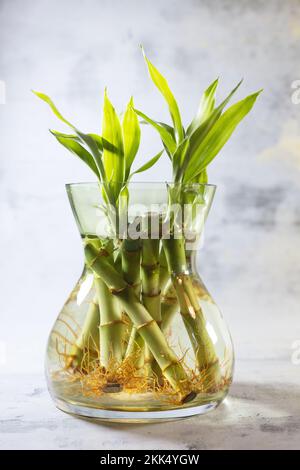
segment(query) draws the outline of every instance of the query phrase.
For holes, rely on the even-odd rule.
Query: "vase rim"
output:
[[[216,189],[217,185],[210,183],[177,183],[170,181],[130,181],[126,183],[125,182],[124,186],[145,185],[167,185],[171,186],[194,187],[194,188],[199,187],[210,187]],[[97,185],[99,186],[103,186],[103,183],[95,181],[82,181],[78,182],[66,183],[65,186],[68,189],[77,186],[93,186]],[[110,181],[110,183],[120,183],[117,181]]]

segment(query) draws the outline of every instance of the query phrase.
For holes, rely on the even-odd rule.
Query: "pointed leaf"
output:
[[[127,106],[123,119],[122,125],[124,146],[125,166],[125,179],[130,174],[130,169],[138,151],[140,143],[140,137],[141,133],[138,118],[133,108],[134,104],[133,102],[133,98],[131,98]]]
[[[190,145],[188,150],[184,156],[185,158],[181,160],[180,176],[184,176],[187,167],[188,167],[190,160],[197,149],[205,137],[209,132],[220,117],[224,108],[242,83],[242,79],[220,105],[210,113],[209,117],[193,131],[189,138],[190,140]]]
[[[91,152],[100,174],[102,179],[104,183],[106,179],[106,177],[105,172],[102,160],[102,154],[100,151],[96,142],[91,135],[83,133],[77,129],[75,129],[78,136],[81,142],[85,144],[89,148]]]
[[[176,138],[174,128],[171,126],[163,122],[159,121],[158,120],[158,124],[165,128],[168,132],[173,138],[173,139],[176,143]]]
[[[187,159],[187,155],[189,151],[190,141],[188,137],[186,137],[178,146],[173,156],[173,161],[172,159],[173,167],[173,174],[174,180],[175,182],[179,182],[183,174],[183,162]]]
[[[32,90],[32,91],[35,95],[41,99],[49,105],[53,112],[59,119],[70,127],[74,129],[75,128],[69,121],[64,118],[57,108],[53,102],[50,98],[50,97],[43,93]]]
[[[88,136],[92,137],[96,144],[97,144],[98,148],[101,152],[105,149],[116,153],[118,152],[118,150],[115,146],[99,135],[98,134],[90,133],[89,132]]]
[[[89,166],[90,168],[96,175],[99,179],[99,172],[95,163],[93,156],[80,144],[79,144],[77,135],[64,134],[54,130],[50,130],[51,134],[57,139],[57,141],[71,152],[77,156]]]
[[[119,118],[112,104],[109,99],[105,89],[103,110],[102,129],[102,136],[116,148],[116,151],[113,151],[104,149],[103,156],[103,161],[106,174],[108,181],[112,178],[114,171],[114,179],[118,182],[123,182],[125,173],[123,143],[122,132]]]
[[[206,168],[198,175],[197,176],[195,180],[196,180],[195,182],[202,184],[206,184],[208,183],[208,179],[207,170]]]
[[[192,134],[190,138],[191,148],[191,153],[196,148],[197,148],[206,135],[208,134],[210,130],[217,121],[221,115],[223,111],[226,106],[241,84],[242,79],[236,86],[223,101],[209,116]]]
[[[190,161],[185,174],[184,181],[186,182],[191,180],[201,173],[214,158],[229,139],[236,127],[249,112],[253,106],[261,90],[236,103],[226,110],[192,154]]]
[[[216,79],[204,92],[201,98],[199,106],[197,113],[187,130],[187,135],[191,135],[194,130],[203,122],[208,118],[214,109],[215,103],[215,94],[218,83],[218,79]]]
[[[161,156],[163,154],[164,150],[161,151],[138,169],[131,174],[130,177],[131,177],[135,174],[143,172],[149,169],[153,166],[154,166]]]
[[[150,118],[142,112],[136,109],[134,109],[137,115],[144,119],[147,122],[159,132],[161,138],[163,143],[167,149],[171,156],[175,151],[176,149],[176,143],[173,137],[167,129],[167,128],[155,121]]]
[[[158,124],[166,129],[173,138],[176,143],[176,141],[175,132],[173,127],[163,122],[159,121],[154,121]],[[145,121],[146,120],[142,120],[141,119],[140,124],[147,125],[149,125],[149,122]]]
[[[78,137],[79,141],[87,146],[90,150],[92,155],[105,190],[110,203],[114,204],[115,197],[112,193],[108,184],[106,175],[102,160],[102,154],[97,143],[91,135],[85,134],[77,129],[74,125],[64,118],[50,98],[50,97],[42,93],[33,91],[33,93],[48,104],[56,116],[75,131]]]
[[[91,133],[87,134],[89,136],[93,139],[97,146],[99,151],[102,153],[103,151],[103,141],[102,137],[97,134]]]
[[[174,96],[170,89],[167,81],[154,65],[152,64],[143,51],[143,53],[148,69],[151,78],[153,82],[161,93],[165,99],[168,105],[170,114],[176,131],[179,143],[184,137],[184,133],[180,114],[178,106]]]

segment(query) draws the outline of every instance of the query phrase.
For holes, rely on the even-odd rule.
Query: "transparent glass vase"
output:
[[[215,193],[215,186],[198,184],[180,185],[161,183],[131,183],[124,187],[116,204],[109,204],[103,186],[97,183],[67,184],[67,192],[83,243],[85,262],[82,274],[63,307],[51,331],[47,347],[46,370],[49,391],[57,407],[72,414],[109,421],[139,422],[176,419],[205,413],[213,409],[224,400],[232,380],[234,358],[231,338],[221,313],[198,274],[198,252],[201,245],[204,225]]]

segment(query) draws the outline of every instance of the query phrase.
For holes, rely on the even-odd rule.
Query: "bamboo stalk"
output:
[[[146,238],[148,239],[143,239],[142,246],[141,278],[142,284],[142,298],[143,304],[157,324],[161,326],[160,277],[159,252],[160,243],[160,239],[156,239]],[[161,383],[161,370],[152,363],[154,358],[147,346],[145,347],[145,355],[146,373],[150,376],[153,366],[153,370],[158,379]]]
[[[171,385],[180,395],[182,399],[186,401],[191,394],[188,383],[187,376],[181,363],[168,344],[165,337],[156,322],[138,299],[134,291],[119,274],[110,263],[104,253],[98,252],[92,245],[88,244],[85,247],[85,255],[87,264],[92,271],[103,280],[112,294],[116,296],[133,323],[149,348],[160,367],[164,375]]]
[[[76,369],[80,368],[83,364],[82,364],[84,353],[89,350],[96,352],[99,341],[99,322],[100,318],[99,313],[99,309],[97,301],[97,297],[95,296],[89,306],[85,319],[83,326],[77,339],[75,343],[71,348],[70,352],[70,356],[68,362],[68,366]]]
[[[100,332],[99,338],[100,340],[100,365],[108,369],[112,359],[116,363],[122,363],[123,349],[122,341],[124,329],[124,322],[122,318],[122,313],[119,305],[118,304],[118,299],[113,296],[103,281],[99,277],[95,277],[95,283],[98,301],[100,309],[100,324],[99,328]]]
[[[199,370],[201,372],[205,371],[204,386],[212,387],[220,383],[221,377],[221,371],[218,357],[217,357],[213,343],[206,329],[206,321],[196,295],[194,289],[187,265],[184,242],[183,238],[176,239],[172,238],[163,240],[163,244],[169,268],[172,275],[172,279],[180,307],[180,311],[191,342]]]
[[[142,280],[142,297],[143,303],[148,311],[159,325],[161,321],[160,294],[160,276],[159,253],[159,249],[160,239],[144,239],[142,245],[141,282]]]
[[[162,297],[161,307],[162,327],[161,327],[163,332],[166,332],[170,325],[177,311],[179,311],[179,305],[178,300],[174,286],[171,278],[168,283],[164,293]]]
[[[123,276],[125,280],[129,285],[133,286],[137,296],[139,297],[140,293],[141,286],[140,279],[140,269],[141,247],[141,239],[134,240],[130,239],[123,239],[121,248],[122,258],[122,268]]]
[[[160,287],[162,293],[165,289],[170,279],[170,275],[167,261],[163,247],[161,246],[159,259],[160,273]]]
[[[131,286],[132,286],[138,298],[140,298],[141,291],[140,270],[141,248],[141,243],[140,239],[135,240],[129,239],[124,239],[122,243],[121,254],[122,252],[122,271],[124,280]],[[144,361],[143,351],[145,346],[141,336],[138,335],[136,327],[132,324],[129,338],[125,355],[125,357],[132,356],[137,356],[136,366],[139,368],[143,367]]]

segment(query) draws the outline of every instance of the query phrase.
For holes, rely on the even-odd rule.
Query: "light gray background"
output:
[[[65,194],[64,183],[91,180],[88,169],[57,144],[47,130],[51,127],[64,129],[51,114],[50,110],[30,93],[30,89],[45,91],[58,103],[60,109],[83,129],[97,132],[100,126],[103,89],[106,84],[111,98],[120,111],[133,93],[137,105],[154,117],[168,116],[162,100],[148,79],[139,46],[141,42],[151,58],[167,76],[187,120],[195,112],[201,92],[216,76],[220,76],[219,98],[223,97],[241,77],[245,78],[239,96],[261,88],[265,88],[254,109],[209,169],[209,180],[219,186],[207,226],[205,248],[201,254],[203,278],[219,304],[231,328],[238,355],[290,358],[292,341],[300,339],[299,313],[300,277],[300,146],[299,128],[300,106],[291,102],[291,83],[299,77],[300,3],[293,1],[122,1],[92,1],[0,0],[0,78],[6,82],[6,104],[0,106],[1,177],[1,320],[0,341],[7,343],[7,362],[0,367],[5,371],[41,370],[47,334],[61,306],[81,271],[82,257],[80,242]],[[166,156],[158,166],[139,178],[158,181],[170,179],[170,170]],[[147,158],[160,148],[157,136],[147,129],[139,159]]]
[[[167,119],[167,112],[161,98],[148,79],[139,46],[142,42],[148,55],[167,77],[181,107],[186,122],[196,110],[201,91],[216,77],[220,77],[219,100],[223,97],[241,77],[245,79],[238,96],[264,88],[256,106],[209,169],[209,181],[218,185],[217,195],[207,224],[205,246],[200,255],[203,278],[222,310],[231,330],[239,360],[270,359],[290,367],[293,341],[300,340],[299,307],[300,281],[300,104],[292,104],[292,82],[300,77],[300,1],[272,1],[128,0],[0,0],[0,79],[6,83],[6,104],[0,104],[0,169],[1,253],[0,274],[1,298],[0,350],[6,350],[6,359],[1,356],[0,373],[42,372],[47,336],[58,312],[80,273],[83,261],[80,241],[65,194],[64,183],[91,180],[89,171],[55,142],[47,128],[64,129],[51,114],[50,110],[30,93],[30,88],[46,92],[58,103],[60,109],[83,130],[98,132],[100,125],[102,96],[106,84],[111,98],[120,111],[133,93],[137,105],[154,117]],[[159,151],[159,141],[152,131],[146,129],[139,162]],[[158,166],[139,178],[153,181],[168,180],[171,174],[166,156]]]

